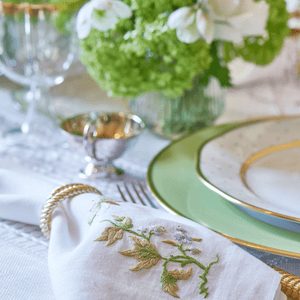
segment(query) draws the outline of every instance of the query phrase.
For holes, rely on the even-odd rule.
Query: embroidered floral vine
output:
[[[176,232],[174,235],[175,240],[162,240],[161,242],[165,243],[177,248],[181,254],[163,257],[159,252],[156,246],[150,241],[152,235],[161,236],[166,232],[165,228],[161,226],[140,227],[135,231],[131,229],[133,226],[132,219],[126,216],[111,215],[114,217],[114,221],[108,220],[103,220],[111,223],[113,226],[106,227],[99,238],[98,238],[93,241],[107,241],[106,247],[123,238],[124,231],[131,233],[130,237],[133,243],[133,248],[123,251],[119,251],[119,253],[125,256],[132,257],[138,261],[137,265],[129,270],[134,271],[138,271],[142,269],[149,269],[154,266],[160,261],[163,261],[162,267],[163,269],[160,279],[163,291],[168,293],[176,298],[180,298],[176,292],[178,291],[177,280],[187,280],[192,275],[192,267],[188,270],[183,269],[167,270],[167,263],[172,262],[180,264],[181,268],[189,264],[193,264],[200,268],[204,272],[198,277],[202,280],[199,285],[199,294],[204,294],[204,299],[209,295],[208,290],[206,277],[212,265],[217,263],[219,260],[218,254],[216,254],[216,260],[211,262],[206,266],[193,257],[188,255],[189,251],[193,255],[200,254],[201,251],[197,248],[193,247],[189,248],[184,248],[184,244],[189,244],[193,242],[201,242],[201,239],[191,237],[187,235],[187,231],[179,226],[176,228]],[[92,223],[100,207],[98,209],[94,214],[89,224]]]
[[[118,205],[118,206],[120,205],[115,202],[111,201],[110,202],[109,198],[108,198],[101,196],[100,197],[100,201],[99,201],[94,205],[90,211],[92,212],[92,216],[88,223],[90,225],[91,225],[98,212],[101,207],[101,204],[104,203],[108,203],[114,205]]]

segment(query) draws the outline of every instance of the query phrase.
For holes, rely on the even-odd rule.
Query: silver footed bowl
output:
[[[85,169],[80,172],[79,177],[93,180],[122,174],[122,170],[117,169],[113,166],[112,161],[120,157],[136,140],[146,125],[138,116],[121,112],[119,113],[99,113],[91,112],[77,115],[62,121],[60,126],[63,134],[65,135],[70,145],[81,154],[86,156],[88,163]]]

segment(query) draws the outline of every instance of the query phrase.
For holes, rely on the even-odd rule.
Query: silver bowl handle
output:
[[[84,127],[83,133],[84,139],[84,147],[86,152],[88,156],[98,161],[103,161],[103,159],[99,159],[96,154],[96,143],[97,139],[95,138],[97,134],[97,133],[94,122],[92,121],[88,121]]]

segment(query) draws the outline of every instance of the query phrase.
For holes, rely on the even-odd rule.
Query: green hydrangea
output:
[[[193,80],[197,74],[201,83],[206,84],[211,76],[218,77],[222,86],[230,86],[230,78],[227,63],[235,57],[241,57],[245,60],[256,64],[263,65],[270,63],[279,52],[282,47],[285,37],[289,35],[290,29],[286,26],[289,15],[285,8],[285,0],[254,0],[258,1],[266,1],[270,6],[270,10],[266,28],[268,36],[246,37],[243,45],[234,45],[228,42],[215,41],[210,45],[200,40],[191,44],[186,44],[179,41],[174,30],[169,29],[167,22],[170,13],[181,7],[195,4],[198,0],[122,0],[133,9],[133,17],[129,19],[123,19],[112,29],[106,32],[101,32],[93,29],[87,38],[80,41],[82,62],[87,66],[90,74],[110,96],[122,96],[128,98],[136,97],[140,94],[154,90],[163,92],[168,97],[176,97],[182,95],[184,91],[192,88]],[[59,13],[56,18],[56,27],[65,32],[68,21],[88,0],[72,0],[68,1],[56,0],[27,0],[31,3],[54,3],[59,4]],[[23,2],[21,0],[4,0],[13,3]]]
[[[210,66],[212,59],[210,52],[210,46],[203,41],[198,41],[192,44],[181,43],[176,36],[176,31],[168,28],[167,23],[169,13],[164,12],[158,15],[153,22],[145,21],[141,16],[134,19],[121,20],[115,28],[105,33],[92,29],[90,35],[80,43],[82,51],[81,60],[88,68],[90,74],[105,90],[109,91],[110,96],[134,97],[142,93],[154,90],[163,92],[167,97],[174,97],[182,94],[184,90],[192,88],[192,81],[195,75],[203,73]]]
[[[285,8],[285,0],[266,0],[270,5],[270,12],[267,27],[268,37],[246,37],[243,45],[236,46],[227,42],[214,42],[210,45],[201,40],[191,44],[186,44],[179,41],[174,30],[169,29],[167,22],[170,13],[180,7],[192,5],[198,1],[194,0],[123,0],[126,4],[130,5],[134,13],[131,19],[121,19],[115,28],[104,33],[93,29],[87,38],[80,41],[82,62],[86,65],[90,74],[110,96],[122,96],[128,98],[132,98],[149,91],[161,91],[168,97],[176,97],[182,95],[184,91],[192,88],[193,79],[197,74],[203,84],[207,83],[210,75],[218,78],[223,86],[230,86],[229,72],[226,63],[238,56],[257,64],[263,65],[271,62],[281,49],[285,37],[290,34],[287,26],[288,14]],[[222,60],[219,58],[222,53]]]

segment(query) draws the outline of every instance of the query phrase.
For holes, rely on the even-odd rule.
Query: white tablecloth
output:
[[[37,227],[0,219],[0,299],[37,299],[53,299],[47,267],[47,252],[48,244]],[[50,120],[38,114],[33,125],[39,139],[32,141],[38,144],[37,150],[28,149],[12,143],[8,146],[0,140],[0,167],[6,167],[12,169],[21,169],[30,170],[57,180],[63,183],[79,182],[88,183],[78,177],[78,170],[86,164],[83,157],[69,147],[64,138]],[[170,142],[155,136],[146,130],[135,146],[121,158],[116,161],[116,165],[124,169],[128,173],[120,179],[119,185],[124,181],[129,182],[137,178],[145,183],[146,172],[148,165],[154,156]],[[253,103],[250,92],[238,89],[229,91],[227,102],[227,111],[218,121],[218,123],[243,119],[253,116],[278,114],[278,110],[272,103],[258,102]],[[13,108],[9,89],[1,88],[0,93],[0,133],[15,123],[19,123],[23,115]],[[300,260],[282,257],[243,247],[249,252],[263,261],[299,276],[300,272]],[[121,200],[115,181],[103,181],[87,182],[96,187],[105,195],[112,198]]]

